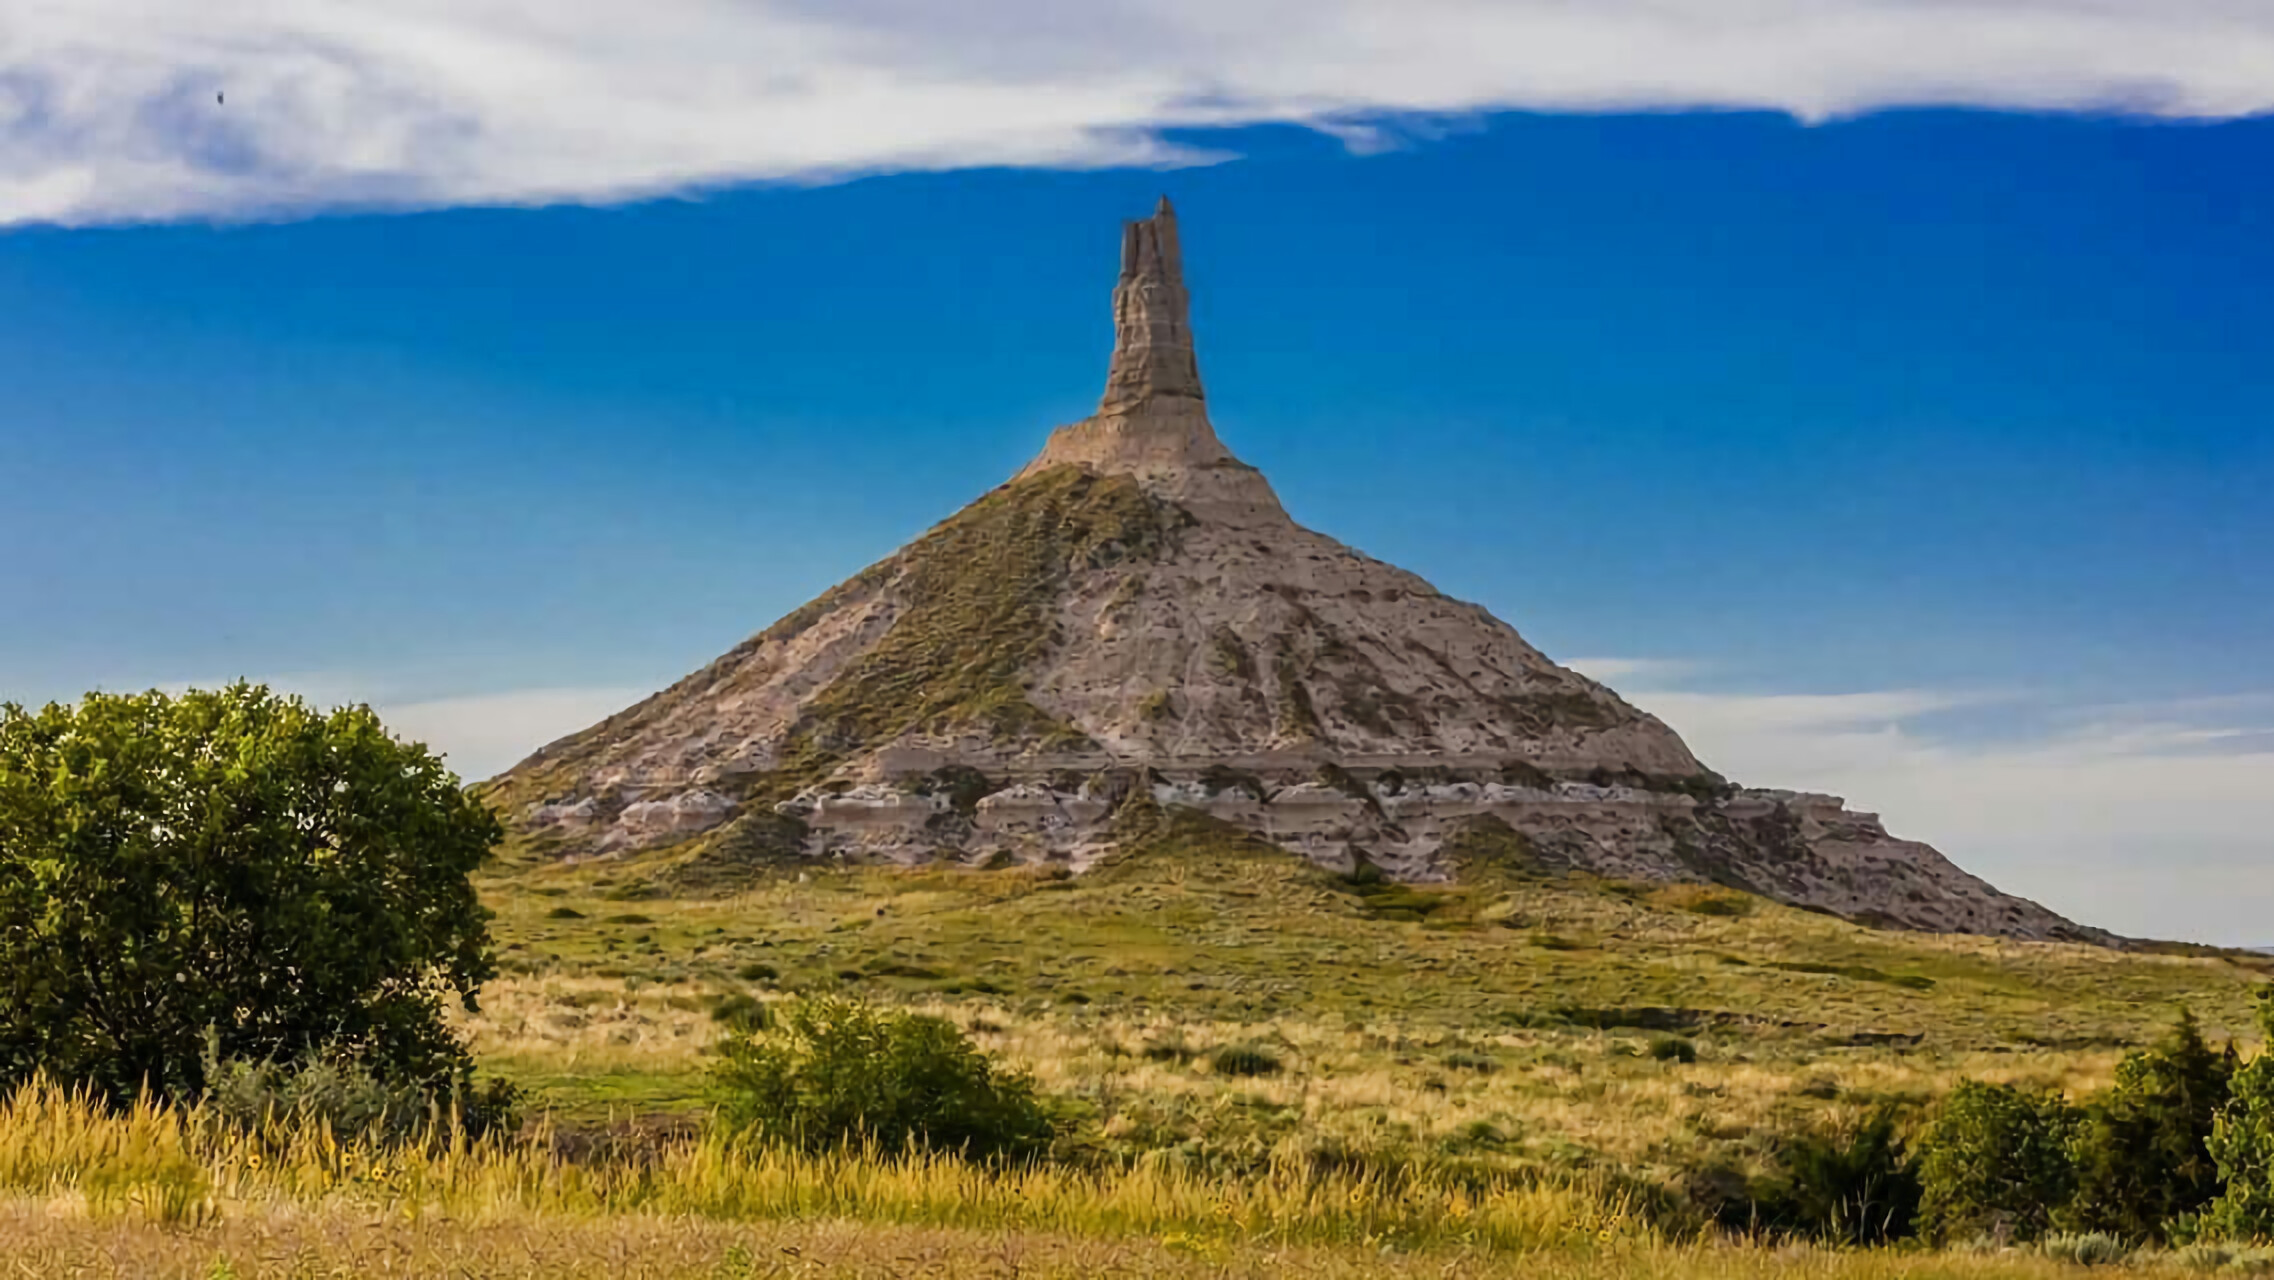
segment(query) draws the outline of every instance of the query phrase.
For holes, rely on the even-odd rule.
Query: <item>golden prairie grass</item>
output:
[[[204,1113],[147,1101],[114,1113],[83,1097],[35,1084],[0,1103],[0,1192],[97,1218],[191,1226],[290,1207],[483,1225],[534,1216],[572,1219],[643,1215],[737,1221],[836,1219],[1002,1231],[1412,1248],[1457,1246],[1506,1251],[1656,1239],[1652,1226],[1618,1192],[1580,1177],[1473,1185],[1419,1175],[1400,1177],[1277,1165],[1257,1177],[1217,1181],[1161,1164],[1089,1171],[1046,1165],[990,1169],[942,1155],[869,1151],[809,1154],[688,1136],[628,1158],[573,1160],[542,1139],[470,1142],[455,1134],[395,1147],[336,1140],[325,1126],[280,1123],[256,1132],[225,1126]]]

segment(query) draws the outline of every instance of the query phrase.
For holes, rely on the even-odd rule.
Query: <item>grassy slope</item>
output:
[[[1873,931],[1722,890],[1633,886],[1480,861],[1447,887],[1357,886],[1200,822],[1177,821],[1092,874],[853,868],[767,882],[730,898],[655,898],[638,862],[526,872],[488,886],[509,971],[472,1028],[485,1063],[533,1085],[569,1118],[700,1109],[710,1003],[725,994],[845,989],[936,1008],[1091,1111],[1096,1143],[1124,1154],[1167,1148],[1196,1168],[1249,1169],[1272,1153],[1470,1166],[1616,1169],[1670,1187],[1701,1166],[1755,1163],[1771,1135],[1801,1120],[1891,1097],[1930,1097],[1963,1074],[2095,1088],[2126,1046],[2146,1040],[2184,1000],[2217,1032],[2244,1032],[2259,965],[2237,959],[2126,954],[2092,948]],[[1214,1074],[1206,1051],[1231,1042],[1266,1045],[1286,1068],[1262,1079]],[[1652,1059],[1646,1048],[1663,1031],[1690,1039],[1696,1063]]]

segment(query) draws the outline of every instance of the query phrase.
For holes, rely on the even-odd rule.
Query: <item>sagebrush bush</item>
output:
[[[1211,1070],[1220,1075],[1243,1077],[1256,1077],[1276,1074],[1284,1068],[1280,1057],[1267,1047],[1250,1043],[1221,1046],[1209,1055],[1208,1060]]]
[[[1688,1039],[1672,1036],[1653,1037],[1648,1046],[1649,1056],[1656,1060],[1692,1063],[1697,1062],[1698,1052],[1694,1043]]]
[[[1901,1117],[1894,1108],[1882,1106],[1841,1126],[1789,1134],[1775,1144],[1773,1173],[1754,1182],[1745,1198],[1725,1204],[1719,1215],[1726,1226],[1841,1244],[1868,1245],[1906,1237],[1913,1232],[1920,1201],[1920,1186],[1900,1133]]]
[[[2183,1009],[2173,1029],[2154,1046],[2128,1056],[2117,1068],[2115,1084],[2084,1107],[2074,1146],[2078,1185],[2072,1202],[2058,1217],[2065,1230],[2088,1233],[2112,1233],[2133,1241],[2164,1242],[2174,1221],[2203,1209],[2219,1192],[2219,1173],[2208,1146],[2216,1117],[2227,1101],[2237,1059],[2231,1046],[2215,1050],[2205,1041],[2193,1014]]]
[[[2068,1203],[2075,1184],[2075,1169],[2068,1147],[2077,1126],[2075,1111],[2057,1092],[2035,1092],[2011,1085],[1963,1080],[1945,1099],[1917,1142],[1922,1233],[1941,1241],[1980,1234],[2023,1242],[2039,1239],[2050,1229],[2054,1213]]]
[[[1022,1159],[1045,1152],[1058,1129],[1051,1111],[1026,1074],[1001,1070],[955,1025],[941,1018],[873,1007],[859,1000],[814,996],[777,1005],[764,1026],[725,1038],[713,1079],[720,1097],[719,1122],[729,1133],[814,1151],[872,1143],[888,1154],[913,1146],[983,1160]]]
[[[493,1080],[479,1089],[464,1079],[439,1086],[388,1080],[356,1056],[315,1053],[289,1064],[222,1058],[217,1039],[209,1037],[202,1070],[207,1089],[197,1101],[204,1112],[242,1130],[323,1128],[343,1143],[364,1139],[392,1143],[452,1135],[478,1138],[494,1133],[509,1133],[519,1126],[519,1091],[507,1081]]]
[[[2058,1234],[2046,1237],[2039,1246],[2044,1256],[2059,1261],[2082,1266],[2111,1265],[2122,1262],[2132,1254],[2132,1246],[2115,1234],[2101,1232]]]

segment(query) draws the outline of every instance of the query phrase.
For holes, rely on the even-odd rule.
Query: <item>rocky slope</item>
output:
[[[1115,844],[1116,815],[1147,804],[1192,806],[1339,870],[1366,861],[1403,880],[1444,879],[1465,856],[1497,856],[1639,879],[1716,881],[1857,919],[1919,929],[2106,940],[2030,902],[2002,894],[1923,845],[1896,840],[1835,797],[1735,788],[1701,766],[1674,732],[1599,684],[1554,664],[1494,616],[1291,521],[1265,478],[1227,451],[1210,424],[1190,331],[1175,217],[1165,201],[1154,217],[1127,226],[1114,305],[1117,343],[1099,412],[1054,432],[1040,455],[1007,484],[668,690],[537,753],[491,785],[490,795],[532,847],[564,857],[682,848],[695,868],[838,857],[900,860],[1062,859],[1081,869]]]

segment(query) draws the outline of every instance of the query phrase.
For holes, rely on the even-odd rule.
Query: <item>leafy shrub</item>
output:
[[[2068,1202],[2075,1184],[2075,1169],[2067,1147],[2077,1126],[2076,1113],[2059,1094],[1965,1080],[1947,1097],[1918,1141],[1921,1228],[1930,1238],[1949,1240],[1980,1234],[2019,1241],[2036,1240],[2049,1229],[2054,1212]]]
[[[723,1042],[713,1080],[721,1097],[720,1122],[728,1132],[814,1151],[871,1141],[889,1153],[911,1145],[989,1160],[1026,1158],[1043,1152],[1055,1135],[1055,1122],[1028,1075],[1000,1070],[957,1026],[937,1017],[874,1008],[858,1000],[815,996],[778,1006],[765,1029],[732,1036]]]
[[[1184,1041],[1180,1035],[1173,1035],[1163,1039],[1149,1042],[1141,1049],[1141,1056],[1150,1061],[1183,1064],[1192,1062],[1199,1056],[1199,1052]]]
[[[1250,1043],[1222,1046],[1212,1052],[1208,1059],[1211,1070],[1217,1074],[1240,1077],[1256,1077],[1278,1074],[1283,1068],[1283,1062],[1274,1052],[1263,1046]]]
[[[2224,1189],[2202,1218],[2202,1232],[2208,1236],[2258,1240],[2274,1237],[2274,1052],[2264,1051],[2230,1075],[2228,1105],[2215,1120],[2206,1147],[2216,1165]],[[2257,1017],[2274,1047],[2274,990],[2261,990]]]
[[[2040,1244],[2040,1250],[2046,1257],[2059,1261],[2082,1266],[2113,1265],[2124,1261],[2132,1252],[2131,1246],[2123,1239],[2108,1233],[2095,1232],[2076,1234],[2058,1234],[2046,1237]]]
[[[123,1100],[146,1088],[176,1097],[201,1093],[209,1028],[221,1060],[294,1062],[316,1053],[349,1056],[386,1081],[450,1089],[470,1078],[470,1060],[443,1020],[446,998],[472,1007],[478,986],[494,974],[485,912],[468,877],[503,837],[498,821],[424,747],[395,740],[366,706],[324,713],[243,682],[220,691],[88,696],[75,706],[0,707],[0,1088],[40,1074]]]
[[[1900,1114],[1883,1105],[1843,1126],[1788,1135],[1775,1144],[1774,1173],[1754,1183],[1744,1200],[1724,1205],[1720,1215],[1725,1225],[1842,1244],[1871,1245],[1911,1235],[1921,1200],[1920,1185],[1899,1132]]]
[[[1473,1072],[1479,1074],[1491,1074],[1499,1070],[1499,1061],[1491,1055],[1472,1050],[1456,1049],[1444,1055],[1442,1062],[1447,1068]]]
[[[2074,1231],[2115,1234],[2130,1240],[2163,1241],[2172,1220],[2200,1211],[2219,1191],[2218,1168],[2208,1147],[2218,1110],[2226,1104],[2236,1063],[2232,1047],[2215,1051],[2204,1040],[2193,1014],[2183,1010],[2175,1027],[2156,1045],[2127,1057],[2117,1068],[2114,1086],[2086,1106],[2076,1138],[2077,1191],[2060,1224]]]
[[[1697,1061],[1698,1052],[1694,1043],[1687,1039],[1674,1036],[1658,1036],[1652,1038],[1648,1046],[1649,1056],[1655,1060],[1693,1063]]]

